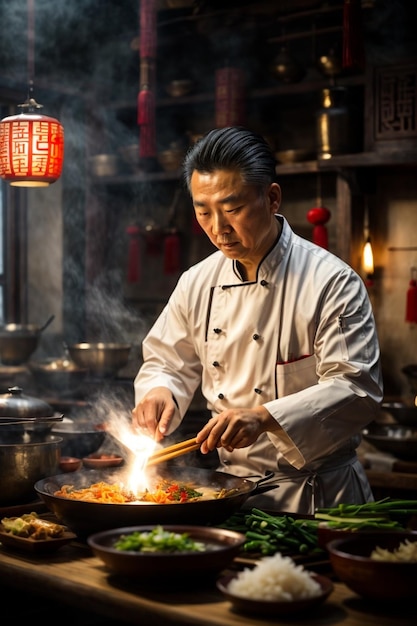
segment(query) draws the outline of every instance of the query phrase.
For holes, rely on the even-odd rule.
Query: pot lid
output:
[[[42,400],[24,394],[22,388],[16,386],[8,389],[8,393],[0,394],[0,417],[15,417],[19,418],[36,417],[50,417],[54,415],[54,409],[49,404]]]

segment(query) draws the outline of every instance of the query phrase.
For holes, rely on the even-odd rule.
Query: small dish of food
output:
[[[82,465],[82,460],[76,457],[66,456],[61,456],[59,463],[59,467],[61,471],[66,472],[72,472],[80,469]]]
[[[122,465],[124,461],[124,459],[118,455],[110,453],[93,453],[82,459],[82,462],[85,467],[95,469],[114,467]]]
[[[0,527],[0,542],[4,547],[35,553],[49,553],[54,551],[76,539],[76,535],[65,526],[41,517],[37,513],[33,512],[28,514],[24,514],[20,517],[5,517],[1,520]]]
[[[301,565],[297,565],[290,556],[276,555],[264,557],[251,568],[246,568],[240,572],[224,576],[217,580],[217,587],[227,600],[231,602],[235,610],[245,613],[269,616],[275,616],[294,614],[309,610],[325,601],[332,592],[334,588],[332,581],[327,577],[310,572]]]
[[[118,528],[90,535],[87,541],[94,554],[102,560],[109,570],[118,575],[133,577],[143,583],[165,580],[174,581],[182,581],[184,577],[192,581],[198,581],[217,576],[224,568],[228,566],[239,553],[245,541],[245,534],[216,527],[169,525],[149,525]]]

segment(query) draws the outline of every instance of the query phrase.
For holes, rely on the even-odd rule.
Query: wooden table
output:
[[[133,582],[114,578],[98,558],[93,556],[89,548],[81,543],[76,542],[65,546],[52,555],[44,556],[13,552],[0,545],[0,582],[22,591],[28,590],[40,596],[104,616],[109,619],[116,619],[119,623],[148,624],[155,626],[168,626],[172,624],[207,626],[264,626],[280,624],[284,626],[321,626],[325,624],[333,626],[414,626],[417,622],[417,611],[415,607],[410,614],[410,607],[398,606],[391,608],[376,606],[364,600],[336,581],[334,591],[324,604],[303,616],[271,620],[247,616],[232,612],[230,605],[217,590],[214,583],[191,589],[172,588],[148,589]],[[22,593],[22,603],[26,596]]]

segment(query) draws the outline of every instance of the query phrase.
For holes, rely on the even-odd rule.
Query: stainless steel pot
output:
[[[197,486],[206,486],[217,490],[224,489],[232,491],[225,497],[191,502],[162,504],[143,502],[120,504],[100,503],[69,499],[54,495],[64,484],[72,484],[75,489],[87,487],[96,482],[102,481],[112,483],[122,482],[126,472],[120,471],[100,471],[90,470],[77,472],[69,478],[67,473],[39,480],[35,485],[35,490],[46,505],[60,520],[81,537],[103,530],[125,526],[145,524],[186,524],[191,522],[196,525],[215,525],[222,522],[242,506],[250,496],[270,488],[276,488],[276,485],[270,486],[266,483],[270,475],[255,481],[216,471],[192,467],[188,468],[158,468],[158,476],[171,481],[191,482]]]
[[[55,414],[52,406],[42,400],[24,394],[22,388],[17,386],[9,388],[7,393],[0,395],[0,443],[25,443],[37,441],[42,441],[45,436],[49,434],[54,423],[58,421],[62,421],[63,416]]]
[[[14,443],[0,445],[0,506],[28,503],[35,500],[37,495],[34,486],[36,482],[57,472],[59,467],[61,438],[56,436],[47,436],[44,441],[33,443]]]
[[[6,324],[0,327],[0,360],[4,365],[13,366],[19,365],[26,363],[38,346],[41,333],[48,327],[55,317],[53,314],[42,327],[32,324],[20,324],[12,323]]]

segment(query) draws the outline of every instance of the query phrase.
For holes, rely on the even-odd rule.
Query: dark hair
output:
[[[240,171],[246,183],[263,188],[267,187],[270,183],[275,181],[276,175],[275,171],[276,161],[271,148],[263,136],[242,127],[225,127],[211,130],[188,150],[183,165],[183,174],[185,183],[189,191],[191,178],[194,171],[210,173],[219,169],[236,169]]]

